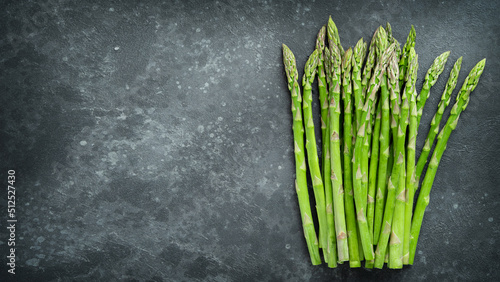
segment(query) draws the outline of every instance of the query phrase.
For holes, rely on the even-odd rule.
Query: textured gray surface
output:
[[[8,168],[17,170],[18,250],[17,281],[325,281],[333,279],[414,280],[499,280],[500,182],[500,152],[499,43],[500,33],[498,1],[435,1],[426,4],[415,1],[352,1],[345,3],[326,1],[230,1],[140,1],[117,2],[48,0],[4,3],[0,12],[0,180],[6,184]],[[360,37],[369,38],[378,25],[390,21],[397,39],[403,43],[412,23],[418,32],[416,48],[420,62],[418,86],[435,56],[447,50],[452,52],[443,76],[459,56],[464,56],[459,84],[477,61],[487,57],[486,69],[450,141],[439,169],[421,234],[415,265],[400,271],[350,270],[346,264],[334,270],[310,265],[301,230],[299,211],[293,187],[294,173],[290,104],[281,59],[281,43],[286,43],[294,52],[301,67],[314,46],[315,34],[331,14],[335,18],[344,46],[354,45]],[[421,132],[426,132],[446,79],[442,77],[433,89],[422,118]],[[6,277],[7,231],[2,227],[0,240],[2,262],[0,277]],[[6,193],[1,194],[1,227],[6,223]],[[421,149],[426,133],[419,135],[417,146]]]

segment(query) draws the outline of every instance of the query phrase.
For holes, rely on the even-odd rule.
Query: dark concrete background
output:
[[[163,1],[81,1],[47,0],[43,1],[2,1],[0,20],[0,180],[6,188],[7,169],[16,169],[17,205],[17,281],[289,281],[368,280],[499,281],[500,181],[500,90],[498,1],[360,1]],[[314,46],[315,35],[332,14],[344,47],[353,46],[361,36],[368,40],[377,26],[391,22],[396,39],[404,43],[411,24],[415,25],[420,66],[418,91],[426,71],[436,56],[450,49],[451,54],[442,77],[432,91],[423,116],[417,147],[419,152],[454,60],[464,56],[458,89],[473,65],[486,56],[486,69],[450,141],[439,168],[424,221],[415,264],[400,271],[351,269],[345,264],[336,269],[311,266],[303,238],[295,193],[290,104],[282,63],[281,44],[286,43],[295,53],[300,70]],[[7,270],[6,189],[1,189],[0,280],[7,280]]]

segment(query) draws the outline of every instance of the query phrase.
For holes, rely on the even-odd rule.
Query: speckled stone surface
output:
[[[362,280],[499,281],[500,179],[500,90],[498,1],[378,1],[136,1],[86,1],[44,0],[40,1],[2,1],[0,14],[0,178],[2,185],[0,246],[1,254],[0,280],[33,281],[301,281]],[[463,55],[460,85],[476,62],[487,57],[486,69],[450,141],[439,168],[422,229],[415,265],[400,271],[351,269],[345,264],[333,270],[323,266],[311,267],[303,237],[295,192],[290,103],[282,65],[281,44],[286,43],[295,53],[300,70],[314,46],[315,34],[332,14],[345,47],[354,45],[361,36],[368,40],[377,26],[390,21],[396,39],[403,43],[412,23],[417,31],[416,50],[420,60],[418,91],[426,71],[436,56],[447,50],[452,51],[443,76],[434,87],[423,114],[417,146],[418,155],[453,61]],[[7,274],[7,170],[17,170],[16,276]]]

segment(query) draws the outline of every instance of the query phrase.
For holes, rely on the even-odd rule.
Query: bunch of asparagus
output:
[[[334,268],[339,263],[349,261],[350,267],[359,267],[364,259],[366,268],[383,268],[385,262],[389,268],[401,268],[405,265],[413,264],[422,221],[438,166],[451,133],[456,127],[460,114],[466,107],[484,69],[485,58],[470,71],[461,88],[445,125],[440,129],[441,120],[457,83],[462,57],[455,62],[450,74],[418,161],[416,159],[416,139],[423,110],[431,88],[443,71],[450,52],[439,55],[427,71],[420,93],[416,91],[418,56],[414,50],[416,33],[413,25],[402,49],[393,35],[390,23],[376,30],[369,45],[361,38],[354,48],[343,49],[336,25],[330,16],[327,25],[322,27],[317,36],[316,47],[305,64],[301,88],[295,59],[291,50],[283,43],[283,57],[285,70],[292,101],[294,147],[296,168],[296,188],[304,233],[312,265],[322,264],[321,254],[328,266]],[[321,110],[321,162],[318,154],[312,107],[312,86],[316,76]],[[307,170],[312,183],[317,219],[317,233],[310,205],[307,177]],[[433,143],[436,143],[425,174],[423,174]],[[414,206],[414,197],[418,191],[418,198]],[[423,180],[419,190],[419,183],[423,175]]]

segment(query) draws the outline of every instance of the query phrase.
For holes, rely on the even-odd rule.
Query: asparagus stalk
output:
[[[427,98],[428,98],[431,87],[436,83],[439,76],[443,71],[445,65],[451,51],[448,51],[443,53],[436,58],[431,66],[428,70],[425,77],[422,89],[420,93],[417,98],[417,124],[420,124],[420,121]]]
[[[373,269],[374,265],[374,260],[366,260],[365,263],[365,268],[368,269]]]
[[[393,57],[389,65],[388,74],[388,80],[389,84],[388,84],[390,92],[390,106],[391,110],[390,115],[390,127],[392,132],[393,142],[393,146],[395,146],[397,138],[399,119],[401,115],[401,106],[400,87],[399,83],[398,76],[394,77],[394,75],[399,75],[399,71],[398,66],[399,59],[397,57]]]
[[[417,116],[416,94],[415,87],[412,88],[413,92],[410,99],[410,113],[408,135],[408,141],[406,159],[407,157],[406,182],[406,198],[404,214],[404,225],[403,248],[403,264],[405,265],[409,264],[409,256],[410,234],[411,222],[415,189],[416,185],[417,185],[415,175],[415,159],[416,139],[418,127]]]
[[[368,174],[369,176],[369,159],[371,154],[370,145],[372,142],[372,137],[375,112],[377,111],[377,107],[375,105],[378,99],[378,95],[376,95],[368,117],[368,123],[366,129],[366,134],[363,141],[361,156],[361,168],[362,180],[361,182],[364,202],[363,207],[367,212],[367,218],[370,234],[373,238],[373,209],[370,210],[370,215],[368,212],[368,204],[373,208],[374,200],[374,186],[373,191],[369,191]],[[375,51],[375,59],[377,66],[381,60],[382,52],[387,48],[387,36],[385,30],[380,26],[375,38],[375,44],[373,48]],[[366,77],[371,77],[371,72],[365,72]],[[378,135],[374,143],[378,148]],[[382,84],[382,81],[378,82]],[[378,151],[376,153],[378,156]]]
[[[393,263],[402,258],[402,247],[399,251],[397,244],[404,232],[404,225],[401,229],[397,229],[398,233],[394,234],[393,221],[393,216],[396,212],[396,195],[399,201],[404,200],[404,181],[405,143],[406,129],[408,122],[409,103],[407,97],[408,90],[404,89],[402,97],[402,106],[400,110],[397,131],[397,137],[394,143],[394,158],[395,162],[393,166],[392,172],[388,182],[387,200],[384,209],[383,224],[383,228],[379,238],[376,252],[375,263],[375,268],[382,268],[384,263],[385,256],[389,239],[391,236],[391,242],[389,258],[390,266],[398,267]],[[391,88],[397,84],[393,76],[396,72],[390,71],[389,74],[391,82]],[[393,106],[393,117],[398,115],[394,111],[399,109]],[[412,47],[410,55],[414,57],[416,53]],[[410,73],[416,76],[416,71]],[[394,67],[394,60],[391,67]],[[409,68],[414,68],[411,64]]]
[[[381,58],[382,54],[389,44],[387,33],[384,28],[380,25],[378,35],[376,39],[375,52],[376,50],[376,60],[377,64],[378,64]],[[376,112],[375,108],[373,108],[372,115],[372,120],[374,120]],[[377,94],[376,99],[374,104],[377,103],[377,99],[380,97]]]
[[[395,157],[394,150],[395,150],[394,146],[390,146],[389,149],[389,154],[387,166],[387,171],[392,172],[394,164],[395,159],[393,158]],[[386,179],[387,184],[391,175],[389,174],[387,174]]]
[[[333,268],[337,267],[337,243],[335,229],[335,223],[333,211],[333,193],[331,180],[329,179],[331,175],[330,171],[331,167],[329,145],[325,154],[327,154],[324,167],[325,171],[324,176],[325,174],[325,198],[326,212],[328,232],[327,245],[323,248],[324,252],[325,260],[328,264],[328,267]]]
[[[425,210],[429,202],[430,193],[440,160],[446,148],[447,143],[452,131],[456,128],[459,117],[462,111],[465,110],[469,102],[471,93],[475,88],[484,69],[486,59],[483,59],[472,69],[465,80],[459,93],[455,104],[451,110],[450,115],[445,125],[437,137],[437,143],[433,153],[424,179],[421,188],[414,212],[411,229],[410,250],[409,264],[413,264],[416,248]]]
[[[394,163],[394,151],[395,149],[392,143],[391,144],[389,147],[389,155],[387,163],[387,170],[388,172],[392,172]],[[388,181],[391,175],[391,173],[387,173],[386,176],[386,182],[388,185]],[[386,188],[387,190],[387,187]]]
[[[363,205],[363,209],[367,211],[368,204],[370,200],[369,196],[368,185],[369,162],[370,154],[370,146],[372,134],[373,122],[373,116],[372,112],[376,112],[374,106],[376,102],[377,98],[376,98],[373,104],[373,108],[371,108],[367,117],[366,135],[365,135],[362,147],[361,165],[362,175],[362,182],[361,180],[363,194],[362,196],[364,200]],[[371,242],[373,242],[373,231],[372,227],[368,218],[368,213],[366,213],[367,219],[368,231],[371,238]],[[365,262],[365,268],[373,268],[372,265],[373,259],[368,261],[368,258]]]
[[[337,266],[337,256],[335,232],[334,226],[332,188],[330,178],[331,174],[330,147],[330,143],[328,140],[329,131],[327,127],[329,111],[329,102],[327,84],[327,80],[331,83],[324,71],[328,72],[328,60],[325,60],[324,49],[325,51],[325,40],[326,28],[324,25],[318,33],[316,43],[316,50],[318,50],[318,83],[319,97],[321,108],[322,155],[322,172],[325,195],[326,214],[327,220],[328,231],[327,246],[321,246],[324,251],[323,253],[325,262],[327,262],[329,267],[333,268]]]
[[[326,128],[325,137],[323,141],[325,143],[323,148],[325,162],[323,168],[324,183],[326,200],[326,206],[328,230],[328,239],[327,252],[323,254],[327,255],[326,261],[331,269],[337,265],[337,245],[335,229],[335,225],[333,210],[333,193],[331,179],[331,166],[330,149],[329,132],[329,128]],[[330,52],[328,48],[325,49],[325,58],[326,58],[324,62],[327,81],[330,86],[337,82],[332,81],[332,78],[330,69],[331,67],[329,61],[330,56]],[[325,120],[327,124],[330,118],[330,114],[328,110],[327,116]],[[327,102],[329,99],[327,96]],[[327,103],[327,104],[329,108],[329,103]]]
[[[338,30],[331,16],[330,16],[328,21],[327,28],[327,34],[329,42],[329,46],[336,45],[339,51],[341,58],[344,54],[344,50],[341,44]]]
[[[389,22],[386,23],[386,27],[385,29],[386,31],[389,44],[392,44],[394,39],[392,32],[392,27]]]
[[[389,248],[386,253],[386,257],[390,260],[387,263],[388,267],[394,269],[398,269],[402,268],[402,264],[398,266],[399,259],[392,259],[391,261],[391,256],[394,251],[395,250],[392,250],[393,243],[392,245],[390,241],[389,243]],[[399,174],[399,181],[400,185],[405,185],[406,173],[406,152],[403,148],[403,158],[402,169],[402,173]],[[394,229],[394,220],[397,216],[394,215],[393,222],[392,226],[391,227],[393,231]],[[404,191],[407,187],[403,186],[402,188]],[[403,211],[402,217],[404,220],[404,209]],[[396,197],[395,206],[396,208],[397,199]],[[391,236],[390,240],[393,238],[391,232]],[[398,246],[398,248],[402,249],[402,247]],[[396,214],[396,211],[394,211],[394,214]],[[400,260],[402,261],[402,256]],[[407,126],[408,124],[408,120],[407,122]],[[401,244],[402,246],[402,241]]]
[[[396,190],[396,198],[390,243],[390,250],[389,259],[391,268],[402,268],[403,264],[403,251],[405,208],[406,196],[405,169],[404,164],[400,169],[400,180],[395,184]],[[414,99],[413,96],[415,92],[415,85],[418,67],[418,55],[415,54],[414,48],[411,48],[409,56],[409,60],[410,64],[407,70],[407,75],[405,89],[402,96],[403,103],[401,108],[402,112],[398,132],[397,149],[397,154],[405,155],[405,148],[406,130],[408,125],[409,109],[409,100]],[[415,164],[413,160],[413,167]]]
[[[376,110],[375,104],[376,104],[378,99],[378,95],[375,95],[372,104],[367,121],[366,132],[362,145],[361,158],[361,173],[362,177],[361,182],[363,194],[363,208],[366,212],[367,208],[367,202],[369,201],[368,184],[369,165],[370,149],[371,140],[372,136],[373,122],[373,117]],[[387,39],[385,31],[382,27],[379,27],[377,31],[374,39],[375,43],[373,49],[375,55],[371,57],[375,59],[375,63],[377,66],[380,61],[382,53],[387,47]],[[365,69],[363,81],[368,80],[369,82],[372,75],[371,70]],[[369,223],[371,237],[373,234],[372,223]],[[366,97],[366,92],[362,94]],[[378,81],[379,85],[382,81]],[[365,91],[369,91],[365,87]],[[373,195],[370,199],[373,200]]]
[[[416,175],[417,183],[422,173],[432,146],[439,131],[439,125],[441,121],[444,111],[449,104],[451,99],[451,95],[456,86],[457,83],[462,61],[462,57],[460,57],[455,63],[450,73],[450,75],[438,106],[438,109],[435,114],[431,122],[431,125],[423,148],[420,156],[417,163],[416,171]]]
[[[370,158],[368,174],[368,183],[367,206],[367,219],[368,223],[369,231],[372,236],[372,241],[374,240],[373,236],[374,226],[375,195],[375,186],[377,178],[377,171],[379,159],[379,140],[381,124],[381,103],[378,103],[376,116],[375,120],[375,124],[373,128],[372,141],[371,153]],[[366,260],[365,264],[365,268],[371,269],[374,265],[374,260]],[[382,84],[384,80],[384,76],[382,77]],[[369,146],[369,139],[368,144]]]
[[[380,33],[381,27],[379,27],[374,33],[370,43],[368,54],[366,60],[365,66],[363,70],[362,81],[361,80],[362,92],[361,99],[358,99],[362,102],[356,106],[357,110],[359,107],[359,116],[360,117],[356,116],[357,124],[357,129],[358,131],[362,123],[361,114],[364,104],[367,97],[366,96],[368,91],[369,83],[371,79],[373,69],[376,64],[376,59],[377,49],[376,45],[378,41],[378,37],[381,36]]]
[[[388,21],[386,24],[385,32],[386,30],[388,42],[390,44],[394,43],[395,39],[393,36],[392,31],[392,27]]]
[[[353,69],[352,74],[353,96],[354,102],[355,114],[350,127],[351,140],[352,140],[351,144],[349,164],[351,181],[349,197],[352,216],[351,233],[353,237],[351,241],[354,246],[358,249],[358,256],[353,259],[353,263],[357,267],[361,267],[361,261],[364,260],[364,256],[360,234],[355,215],[354,195],[354,191],[352,182],[353,178],[352,170],[353,166],[353,148],[355,143],[356,135],[352,133],[357,131],[361,115],[364,102],[362,79],[362,68],[367,50],[367,45],[361,38],[356,45],[353,52],[352,69]],[[351,252],[355,254],[355,251]]]
[[[360,161],[361,175],[361,190],[363,194],[362,197],[363,201],[362,206],[364,211],[366,212],[368,199],[368,175],[370,146],[369,146],[371,138],[372,130],[372,126],[371,113],[373,109],[373,104],[370,108],[367,118],[366,117],[365,135],[362,142]]]
[[[358,246],[359,256],[359,260],[362,261],[364,260],[364,254],[362,246],[361,237],[360,232],[358,227],[356,228],[358,240],[358,244],[359,248]]]
[[[377,63],[380,62],[382,54],[388,46],[388,37],[387,33],[383,27],[379,25],[379,30],[377,35],[375,44],[376,60]]]
[[[333,209],[335,221],[335,229],[337,238],[338,259],[340,262],[349,260],[349,254],[344,205],[344,197],[340,143],[340,114],[341,110],[340,105],[341,66],[341,56],[336,45],[330,45],[329,56],[328,60],[330,81],[329,90],[330,94],[329,115],[328,125],[329,123],[331,172],[331,180],[333,195]],[[352,49],[346,51],[352,53]]]
[[[301,100],[300,88],[298,82],[298,74],[294,55],[288,47],[283,44],[283,58],[288,85],[288,87],[291,93],[292,103],[291,105],[293,120],[294,150],[296,169],[296,179],[295,184],[299,205],[304,234],[311,261],[313,265],[317,265],[321,264],[321,260],[319,252],[318,243],[315,228],[313,223],[308,191],[305,159],[304,140],[304,131],[301,110]]]
[[[371,234],[375,233],[374,232],[374,226],[375,204],[375,197],[377,180],[377,176],[379,160],[379,154],[381,125],[382,109],[382,103],[378,103],[375,124],[373,129],[371,153],[369,166],[368,181],[367,211],[367,218],[368,224]],[[386,83],[384,80],[385,76],[383,76],[381,83],[385,85]],[[375,238],[372,239],[375,241]]]
[[[342,97],[344,105],[344,116],[343,125],[344,144],[343,157],[345,202],[344,202],[346,221],[347,234],[349,254],[349,263],[351,268],[360,267],[361,265],[359,254],[358,236],[357,231],[353,194],[352,177],[352,162],[351,164],[353,142],[352,127],[353,123],[352,116],[352,95],[353,89],[351,81],[351,66],[353,69],[353,77],[354,75],[354,67],[356,63],[355,58],[360,53],[346,51],[343,57],[342,64],[342,87],[343,85]]]
[[[306,137],[306,142],[305,146],[307,151],[307,157],[310,175],[312,181],[319,224],[319,228],[321,244],[320,245],[324,248],[328,246],[327,242],[328,232],[326,214],[325,193],[321,175],[317,151],[312,110],[312,87],[311,85],[314,80],[317,71],[318,51],[314,50],[307,61],[305,66],[302,84],[303,84],[304,97],[302,105],[305,129]]]
[[[371,156],[370,144],[372,144],[373,125],[375,118],[375,114],[377,111],[377,107],[373,106],[370,113],[370,118],[368,121],[368,126],[366,129],[366,135],[363,144],[361,164],[362,176],[362,191],[366,194],[362,197],[366,199],[366,203],[370,203],[370,206],[374,205],[374,197],[375,191],[373,186],[371,191],[369,188],[368,178],[369,172],[369,160]],[[387,36],[386,32],[382,26],[380,26],[376,35],[374,48],[375,52],[375,61],[377,65],[381,58],[383,52],[387,47]],[[367,212],[367,218],[371,236],[373,236],[373,209],[371,209],[369,214],[367,204],[363,204]],[[378,135],[373,141],[374,146],[378,148]],[[377,105],[378,96],[376,94],[373,105]],[[369,79],[372,72],[368,71],[365,74]],[[378,159],[372,164],[374,165],[378,165]],[[365,92],[363,96],[367,96]],[[378,150],[376,154],[378,158]]]
[[[390,146],[390,153],[388,161],[388,171],[391,172],[392,172],[393,167],[394,163],[394,150],[395,150],[394,146]],[[383,263],[389,264],[389,259],[390,247],[388,244]],[[391,174],[388,174],[388,178],[387,183],[389,183],[389,181],[388,181],[391,176]],[[390,230],[389,231],[390,233]]]
[[[400,46],[398,41],[394,38],[392,32],[392,28],[389,22],[386,23],[386,28],[385,28],[387,35],[388,44],[396,43],[396,49],[395,53],[398,59],[400,58],[401,52]]]
[[[400,86],[402,90],[405,82],[406,72],[408,67],[409,61],[408,57],[411,48],[414,48],[415,44],[416,32],[413,25],[412,25],[406,42],[403,48],[401,56],[399,63],[399,86]]]
[[[386,198],[382,220],[380,233],[375,254],[375,263],[374,267],[378,268],[382,268],[385,262],[387,262],[389,253],[388,250],[388,242],[391,230],[392,218],[392,214],[394,210],[395,198],[395,187],[392,180],[392,177],[399,178],[399,170],[395,166],[395,161],[401,166],[402,160],[398,157],[396,160],[396,147],[399,118],[401,113],[400,105],[399,86],[399,72],[398,63],[399,59],[394,55],[391,59],[387,69],[390,95],[391,122],[390,126],[393,133],[393,145],[389,147],[388,171],[393,172],[389,175],[388,173]]]
[[[323,167],[322,172],[323,177],[325,173],[325,169],[324,167],[326,162],[325,159],[328,146],[326,141],[327,135],[327,128],[326,124],[328,112],[328,97],[327,82],[325,72],[324,58],[325,40],[326,28],[324,25],[319,31],[317,36],[316,43],[316,48],[318,51],[318,82],[319,102],[321,106],[321,121],[322,143],[322,163]],[[325,178],[323,178],[323,182],[326,184]]]
[[[362,67],[366,51],[366,43],[363,42],[363,37],[357,43],[355,47],[354,46],[352,65],[352,86],[354,94],[355,117],[355,121],[361,120],[361,114],[364,102],[363,96],[362,81],[361,75],[362,71]],[[355,126],[355,131],[360,127]]]
[[[366,213],[367,193],[363,189],[362,181],[363,177],[362,169],[363,151],[364,142],[366,141],[366,126],[367,128],[370,115],[369,113],[371,105],[368,105],[368,100],[366,108],[365,106],[363,112],[368,112],[364,116],[364,118],[360,128],[356,134],[356,137],[353,152],[353,188],[355,207],[359,234],[364,257],[368,260],[372,260],[373,254],[372,239],[369,230],[366,218]]]
[[[356,211],[364,255],[366,260],[373,260],[374,258],[372,239],[372,234],[370,234],[366,218],[366,212],[363,205],[366,201],[366,197],[364,200],[362,195],[367,195],[362,191],[361,178],[362,180],[361,163],[362,145],[364,141],[365,131],[370,115],[370,110],[372,106],[382,78],[382,76],[386,69],[390,56],[394,53],[395,45],[391,44],[385,51],[382,56],[380,62],[377,66],[371,79],[366,102],[365,102],[361,118],[362,123],[359,130],[358,129],[354,150],[353,183]]]
[[[378,174],[376,180],[376,195],[375,210],[373,228],[373,244],[376,245],[379,237],[382,224],[382,220],[385,202],[385,198],[387,183],[387,175],[388,167],[387,169],[389,155],[390,133],[389,134],[390,126],[390,117],[389,94],[387,83],[387,74],[384,74],[381,84],[381,96],[380,100],[381,110],[380,133],[379,138],[379,155]],[[370,171],[370,178],[376,178],[372,176],[372,171]],[[388,72],[392,71],[388,66]],[[396,59],[396,56],[392,57]]]
[[[367,216],[368,224],[370,228],[370,233],[373,235],[374,203],[375,193],[375,185],[377,174],[379,147],[379,140],[381,116],[381,106],[376,107],[378,108],[372,107],[372,117],[370,120],[370,125],[367,130],[367,136],[364,145],[364,149],[362,163],[363,177],[363,191],[367,191]],[[387,47],[388,40],[386,31],[380,26],[376,39],[375,46],[376,59],[377,63],[380,61],[382,53]],[[385,82],[385,77],[383,74],[381,81],[381,87]],[[371,172],[371,187],[368,179]],[[370,166],[368,169],[368,158],[370,158]],[[375,118],[375,126],[372,128],[373,121]],[[377,102],[378,96],[376,96],[375,104]],[[374,117],[377,112],[378,119]],[[370,148],[370,144],[372,144],[371,151]],[[375,136],[372,136],[374,132]]]

